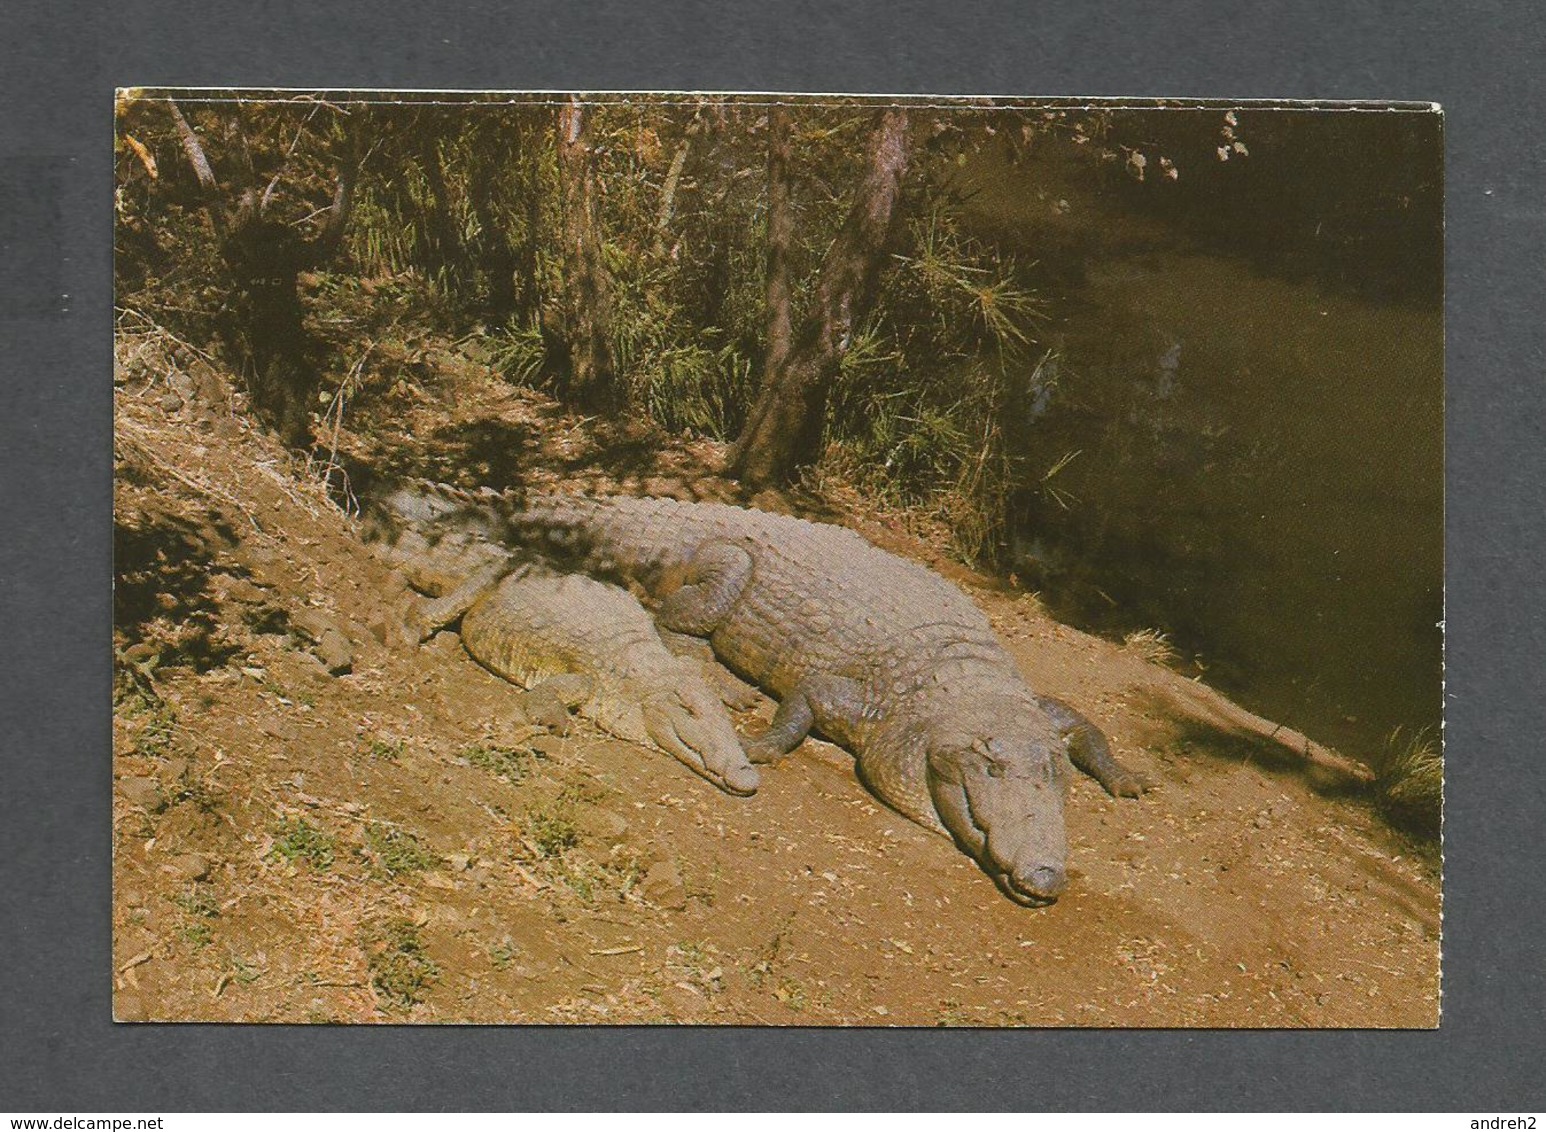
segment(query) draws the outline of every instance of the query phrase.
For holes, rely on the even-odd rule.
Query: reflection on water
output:
[[[1353,752],[1367,751],[1397,724],[1409,729],[1438,722],[1442,596],[1442,332],[1439,312],[1375,304],[1258,274],[1235,260],[1168,251],[1092,264],[1076,304],[1058,329],[1063,410],[1051,414],[1029,434],[1051,446],[1040,454],[1048,462],[1066,450],[1081,453],[1058,477],[1070,501],[1027,490],[1017,505],[1014,523],[1021,568],[1040,581],[1050,602],[1077,621],[1115,632],[1142,626],[1166,629],[1185,655],[1198,655],[1210,681],[1273,717]]]

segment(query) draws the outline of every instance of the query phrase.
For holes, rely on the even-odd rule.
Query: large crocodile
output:
[[[813,729],[853,752],[861,779],[883,801],[920,824],[947,834],[984,869],[1010,898],[1025,904],[1051,903],[1067,886],[1064,810],[1072,762],[1117,796],[1137,796],[1146,784],[1115,761],[1104,737],[1088,720],[1061,703],[1034,693],[976,605],[940,575],[875,547],[848,529],[727,505],[656,499],[468,493],[426,484],[417,490],[424,515],[449,529],[473,530],[493,542],[543,554],[568,569],[639,586],[657,606],[657,620],[665,629],[707,637],[722,662],[782,700],[769,730],[747,748],[753,762],[770,762],[795,748]]]
[[[724,706],[695,662],[670,653],[648,613],[628,591],[582,575],[556,573],[544,564],[527,562],[467,531],[446,531],[441,539],[413,527],[411,500],[392,496],[377,509],[369,529],[385,558],[403,571],[413,587],[435,599],[409,612],[410,631],[417,640],[460,618],[460,637],[469,655],[497,675],[527,689],[546,684],[612,735],[663,750],[727,792],[745,796],[756,792],[760,774],[748,760]],[[408,503],[408,514],[394,513],[393,502]]]

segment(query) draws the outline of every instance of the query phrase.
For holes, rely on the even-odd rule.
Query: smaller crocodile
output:
[[[547,686],[610,734],[666,752],[726,792],[744,796],[756,792],[760,773],[748,760],[722,701],[705,681],[699,662],[669,652],[648,613],[628,591],[581,575],[565,574],[525,562],[467,531],[449,531],[437,539],[400,524],[412,515],[393,514],[390,496],[368,527],[388,561],[404,571],[412,587],[433,597],[410,614],[412,635],[419,640],[459,620],[462,643],[471,657],[495,674],[526,689]]]

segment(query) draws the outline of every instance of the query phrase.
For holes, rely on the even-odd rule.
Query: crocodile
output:
[[[1112,795],[1136,798],[1149,784],[1117,763],[1103,734],[1078,711],[1032,690],[982,612],[962,591],[933,571],[878,548],[850,529],[724,504],[647,498],[467,493],[437,484],[412,489],[425,519],[593,576],[639,588],[653,605],[661,628],[706,638],[721,662],[781,701],[769,729],[746,747],[752,763],[771,762],[789,753],[813,730],[853,753],[859,779],[886,804],[917,823],[951,837],[1013,901],[1027,905],[1052,904],[1067,886],[1066,804],[1073,766],[1093,776]]]
[[[433,599],[408,612],[405,627],[416,642],[459,620],[462,645],[474,660],[500,677],[524,688],[546,687],[612,735],[666,752],[726,792],[743,796],[756,793],[760,772],[749,762],[723,703],[708,685],[698,664],[668,651],[650,615],[628,591],[582,575],[559,573],[462,531],[439,538],[426,535],[394,515],[389,501],[373,510],[366,531],[388,561],[403,571],[411,586]]]

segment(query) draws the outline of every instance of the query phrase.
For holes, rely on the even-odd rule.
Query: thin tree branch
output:
[[[260,201],[259,210],[260,215],[266,212],[281,180],[309,123],[321,107],[321,104],[316,104],[300,124],[284,156],[264,192]]]
[[[211,194],[218,192],[219,186],[205,152],[196,134],[174,100],[167,100],[185,153],[201,186]]]

